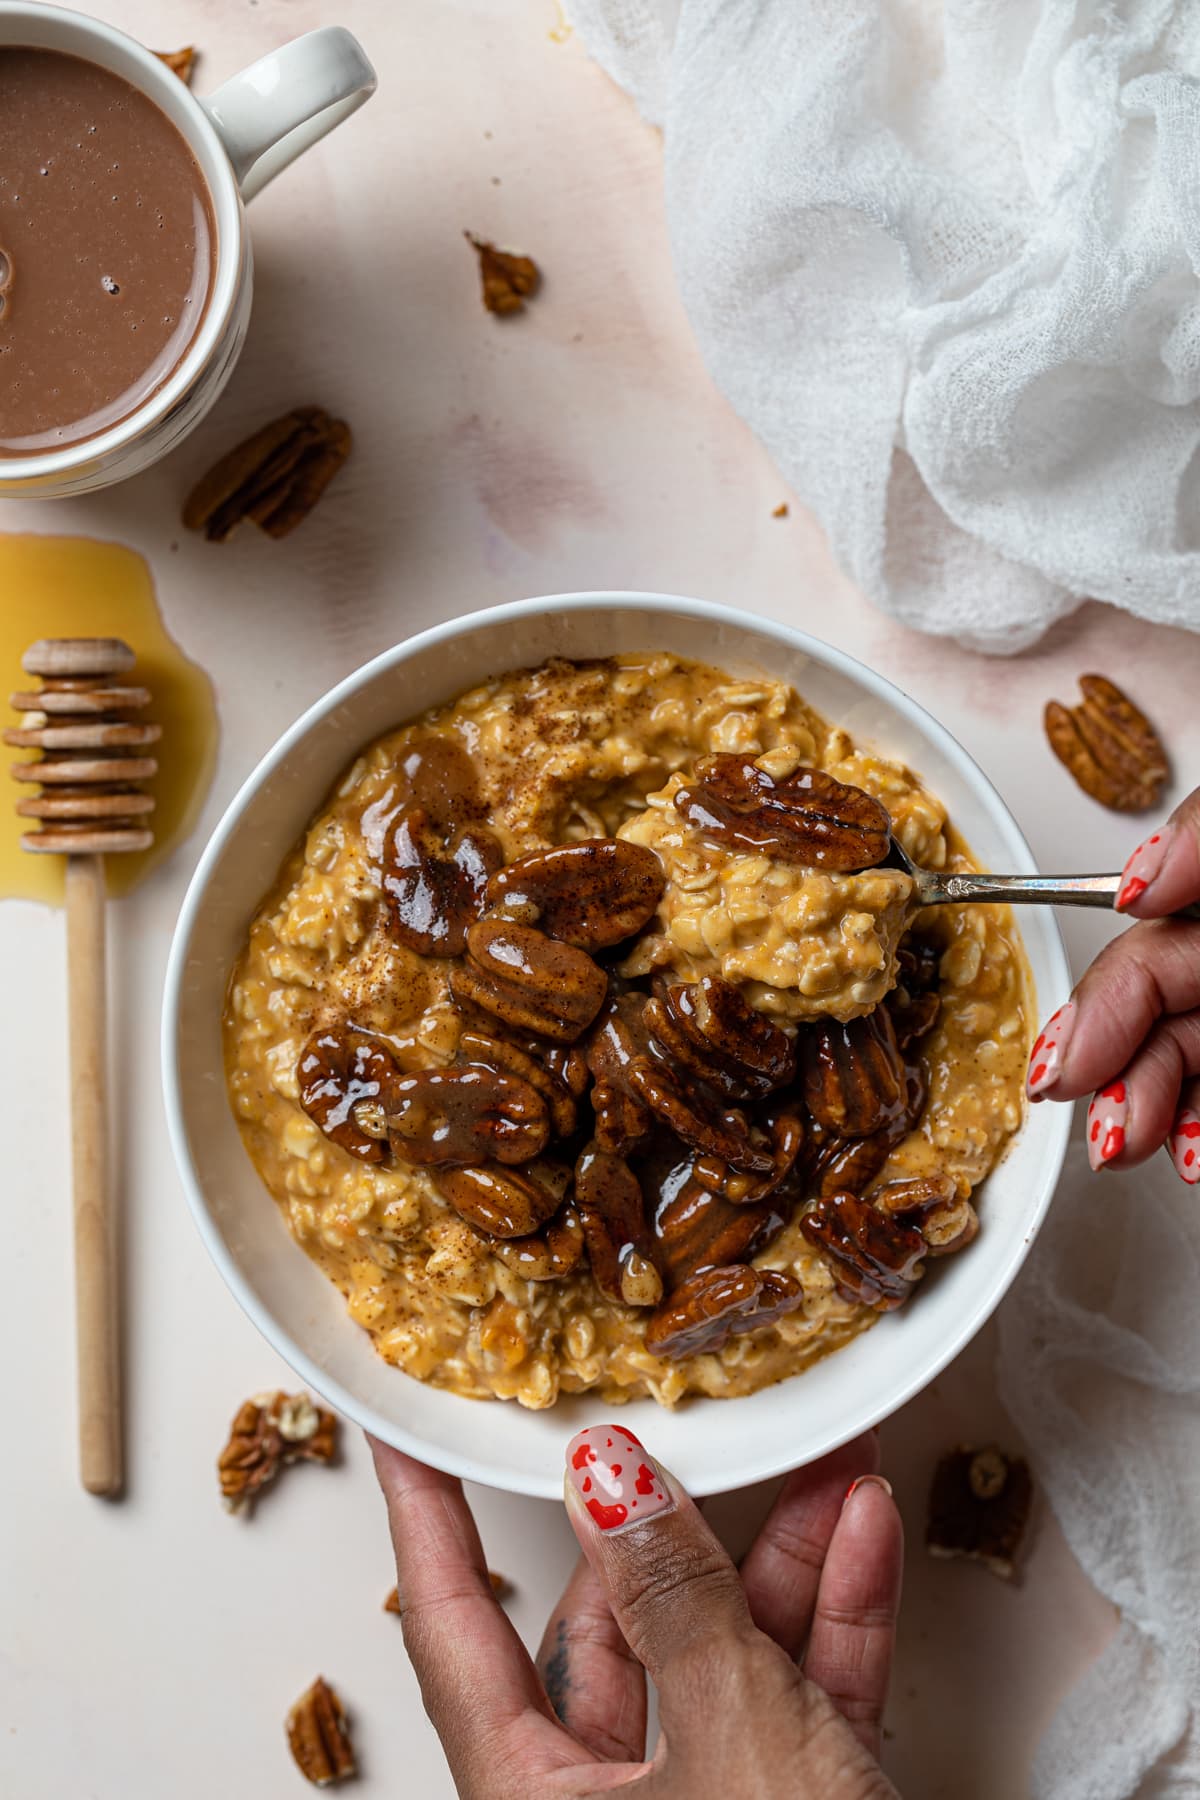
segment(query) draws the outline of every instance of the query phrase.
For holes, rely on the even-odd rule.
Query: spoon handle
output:
[[[932,871],[922,871],[918,878],[918,897],[920,904],[933,905],[949,903],[982,902],[1100,907],[1111,910],[1122,879],[1121,874],[1057,875],[938,874]],[[1200,920],[1200,903],[1179,910],[1174,916]]]

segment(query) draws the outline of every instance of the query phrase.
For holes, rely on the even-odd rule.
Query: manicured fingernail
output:
[[[570,1441],[566,1455],[568,1481],[579,1494],[590,1517],[599,1530],[608,1534],[669,1509],[675,1501],[656,1464],[634,1434],[616,1424],[586,1428]]]
[[[1087,1147],[1090,1164],[1093,1170],[1098,1170],[1113,1160],[1124,1149],[1129,1111],[1127,1083],[1119,1079],[1098,1091],[1089,1106],[1087,1118]]]
[[[1189,1185],[1200,1183],[1200,1114],[1192,1108],[1184,1106],[1178,1111],[1167,1140],[1167,1146],[1177,1172],[1182,1180]]]
[[[1075,1022],[1076,1008],[1074,1001],[1069,1000],[1051,1016],[1036,1041],[1031,1052],[1026,1083],[1027,1093],[1031,1099],[1045,1094],[1058,1080],[1061,1070],[1061,1059]]]
[[[879,1474],[871,1473],[858,1478],[851,1484],[846,1493],[844,1505],[857,1490],[865,1485],[871,1485],[881,1488],[890,1498],[893,1493],[892,1486],[886,1478]]]
[[[1114,904],[1116,911],[1124,911],[1145,892],[1160,870],[1169,848],[1173,829],[1170,825],[1165,825],[1137,847],[1124,866],[1121,885]]]

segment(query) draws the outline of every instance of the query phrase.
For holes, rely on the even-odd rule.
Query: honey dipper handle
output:
[[[116,1235],[109,1180],[107,1134],[105,908],[104,862],[101,856],[72,855],[67,858],[66,879],[77,1348],[80,1477],[87,1492],[114,1495],[122,1486],[122,1464]]]

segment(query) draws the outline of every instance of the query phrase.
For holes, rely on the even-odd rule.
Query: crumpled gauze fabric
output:
[[[680,290],[709,371],[825,528],[839,562],[878,605],[908,625],[1002,654],[1025,648],[1088,595],[1102,598],[1145,619],[1200,628],[1200,7],[1195,0],[669,0],[569,0],[570,17],[592,54],[664,134],[667,215]]]

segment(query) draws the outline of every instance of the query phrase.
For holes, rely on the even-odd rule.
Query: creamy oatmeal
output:
[[[794,1373],[843,1344],[909,1293],[930,1258],[967,1244],[977,1226],[969,1198],[1020,1123],[1030,1007],[1023,950],[1007,908],[948,907],[911,916],[909,877],[886,862],[888,826],[916,863],[967,870],[975,866],[937,799],[908,771],[855,745],[786,686],[647,653],[587,664],[554,663],[497,677],[368,746],[338,783],[266,898],[231,977],[224,1025],[229,1094],[248,1151],[295,1239],[337,1286],[382,1357],[412,1375],[469,1396],[514,1398],[533,1408],[590,1388],[606,1398],[742,1395]]]

